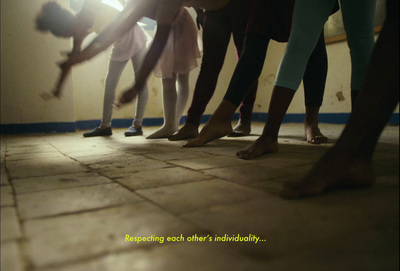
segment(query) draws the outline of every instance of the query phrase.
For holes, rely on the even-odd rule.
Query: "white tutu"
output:
[[[180,74],[188,73],[198,66],[196,59],[200,57],[200,53],[197,41],[197,29],[193,20],[189,13],[185,8],[182,7],[177,17],[174,21],[172,27],[167,43],[161,56],[154,70],[155,76],[163,78],[172,78],[173,73]]]

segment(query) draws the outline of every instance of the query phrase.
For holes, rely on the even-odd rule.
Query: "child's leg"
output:
[[[238,157],[244,159],[253,159],[265,153],[278,152],[278,135],[281,124],[284,117],[297,89],[301,82],[309,57],[314,49],[324,25],[325,22],[333,8],[335,0],[327,0],[323,1],[317,0],[296,0],[294,9],[293,18],[292,29],[286,51],[281,63],[273,91],[268,112],[268,118],[261,136],[252,144],[243,150],[237,152]]]
[[[251,11],[252,5],[251,1],[241,1],[243,2],[240,7],[236,8],[234,13],[232,17],[232,34],[234,43],[237,51],[238,59],[239,60],[241,56],[244,49],[245,43],[246,30],[249,20],[249,15]],[[245,136],[250,134],[251,128],[251,122],[254,104],[256,96],[258,84],[257,79],[248,92],[248,93],[244,98],[239,108],[240,117],[237,125],[233,128],[233,132],[229,136]]]
[[[203,33],[203,52],[204,50],[199,76],[196,82],[192,103],[188,111],[187,121],[197,126],[200,124],[201,116],[202,116],[209,101],[214,93],[217,83],[219,75],[223,65],[227,49],[231,35],[231,25],[226,19],[225,9],[218,11],[206,11],[205,15]]]
[[[374,18],[375,14],[376,0],[365,0],[361,2],[355,1],[342,0],[341,2],[343,18],[343,21],[347,36],[347,41],[350,49],[352,68],[351,87],[352,107],[353,107],[359,90],[361,89],[362,84],[370,59],[375,44],[374,37]]]
[[[137,128],[140,128],[142,125],[142,123],[144,115],[148,100],[148,91],[147,84],[145,84],[141,92],[138,93],[138,96],[136,104],[136,108],[135,117],[133,123],[131,124]],[[144,46],[140,51],[131,58],[133,67],[135,74],[135,76],[138,72],[144,58],[146,52],[146,48]]]
[[[304,121],[305,128],[306,142],[314,144],[326,143],[328,139],[321,132],[318,126],[318,122],[319,110],[322,104],[325,87],[328,66],[327,59],[327,55],[324,37],[324,33],[322,31],[318,41],[308,61],[303,78],[306,112],[305,123]]]
[[[203,56],[201,64],[200,71],[195,87],[192,101],[187,113],[187,118],[184,126],[180,128],[177,132],[169,137],[170,141],[182,140],[196,137],[198,134],[198,128],[203,114],[209,101],[214,93],[220,72],[222,68],[229,43],[231,35],[231,27],[230,22],[226,19],[230,17],[229,10],[223,9],[217,11],[206,11],[205,14],[203,26]]]
[[[239,109],[240,117],[238,124],[234,127],[233,132],[228,136],[237,137],[249,135],[251,130],[251,123],[253,108],[256,96],[258,84],[258,79],[263,67],[269,42],[269,37],[261,34],[247,33],[243,41],[244,45],[241,51],[241,55],[225,97],[229,96],[238,95],[243,102],[241,104]]]
[[[176,86],[177,75],[175,73],[172,78],[162,78],[163,90],[163,102],[164,118],[164,122],[163,126],[151,135],[147,136],[147,139],[163,138],[167,138],[172,134],[178,129],[177,122],[177,106],[178,98]]]
[[[114,61],[110,60],[108,73],[107,74],[105,88],[103,107],[103,116],[100,128],[106,128],[111,127],[111,119],[113,111],[113,106],[115,99],[115,93],[119,80],[127,61]]]
[[[302,81],[308,60],[314,49],[317,43],[324,25],[332,10],[336,0],[326,0],[322,1],[318,0],[296,0],[293,15],[292,29],[287,47],[279,68],[275,85],[287,88],[296,91]]]
[[[257,80],[261,72],[264,62],[270,38],[265,35],[253,34],[249,33],[246,35],[245,46],[235,70],[229,86],[223,100],[215,112],[197,137],[184,146],[187,147],[200,147],[211,141],[222,137],[232,133],[232,129],[231,125],[232,117],[243,98]]]
[[[189,73],[184,73],[186,74],[178,74],[177,77],[177,95],[176,116],[176,126],[179,127],[180,119],[183,114],[188,100],[189,94]]]
[[[356,188],[367,187],[373,184],[375,180],[372,162],[372,157],[380,136],[390,117],[398,104],[399,98],[399,82],[398,78],[399,70],[399,21],[398,12],[400,3],[396,0],[387,0],[392,6],[388,5],[388,14],[377,42],[358,98],[349,120],[343,132],[335,144],[314,166],[300,182],[287,184],[282,192],[282,196],[288,198],[295,198],[318,195],[330,189],[347,187]]]

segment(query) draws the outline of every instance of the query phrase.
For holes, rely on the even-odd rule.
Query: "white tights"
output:
[[[113,106],[115,99],[116,89],[121,75],[128,61],[114,61],[110,60],[108,73],[107,73],[105,89],[104,97],[103,110],[103,116],[101,124],[101,127],[111,127],[111,121],[113,110]],[[132,123],[132,125],[141,127],[148,99],[148,89],[146,83],[144,88],[138,95],[136,104],[136,108],[135,117]],[[131,58],[133,69],[136,75],[142,63],[142,61],[146,52],[146,48],[144,47]]]
[[[162,78],[163,90],[163,101],[164,119],[164,123],[162,127],[152,134],[146,137],[149,139],[162,138],[170,137],[169,136],[178,130],[179,126],[180,119],[185,109],[187,102],[189,94],[189,73],[184,74],[173,74],[173,78]]]

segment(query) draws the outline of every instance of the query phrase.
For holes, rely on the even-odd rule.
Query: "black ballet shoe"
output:
[[[98,127],[95,128],[89,132],[84,133],[83,136],[86,137],[106,136],[111,136],[112,134],[112,132],[111,127],[105,128],[106,129],[101,129]]]
[[[135,126],[130,126],[129,128],[128,126],[127,132],[126,130],[124,134],[126,137],[131,136],[139,136],[143,135],[143,132],[141,127],[139,128],[133,127]]]

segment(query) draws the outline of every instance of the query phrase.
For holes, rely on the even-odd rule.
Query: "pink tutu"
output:
[[[173,78],[173,73],[180,74],[188,73],[198,66],[196,59],[200,57],[200,53],[197,41],[197,29],[192,18],[189,13],[185,8],[182,8],[173,23],[169,38],[163,52],[154,70],[155,76],[163,78]]]
[[[121,39],[115,42],[113,47],[111,56],[111,60],[116,61],[123,61],[128,60],[133,57],[136,53],[144,47],[146,47],[147,37],[143,29],[137,24],[135,24]]]

